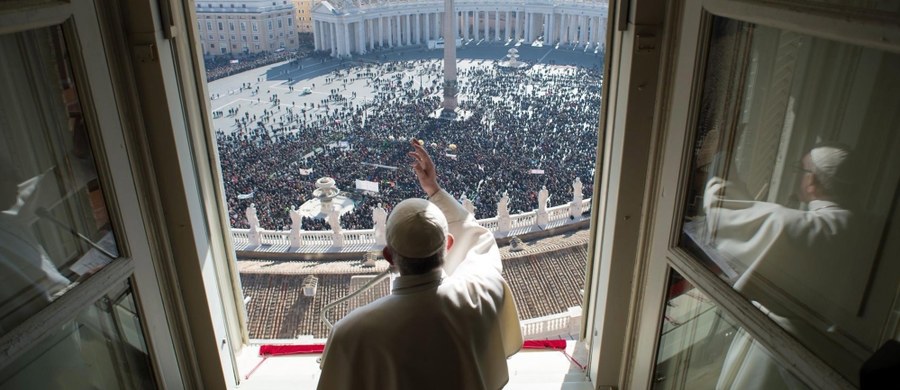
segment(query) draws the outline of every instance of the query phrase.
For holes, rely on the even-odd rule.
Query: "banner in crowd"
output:
[[[540,169],[532,169],[528,172],[531,174],[544,174],[545,172],[544,170]]]
[[[355,180],[355,186],[357,190],[360,190],[374,192],[379,192],[379,186],[377,182],[370,181],[364,180]]]
[[[252,198],[254,196],[254,192],[251,192],[247,194],[239,194],[237,197],[237,199],[241,200],[248,199]]]
[[[302,175],[306,176],[310,175],[313,171],[313,169],[311,168],[307,169],[303,168],[299,169],[298,170],[299,174]]]

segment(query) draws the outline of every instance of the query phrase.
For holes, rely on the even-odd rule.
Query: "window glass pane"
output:
[[[30,350],[0,371],[0,390],[33,389],[151,389],[156,387],[131,288],[126,282],[93,304],[87,306],[73,321],[66,323],[39,342],[35,343]]]
[[[118,255],[87,134],[87,125],[70,65],[62,30],[59,26],[0,36],[0,89],[9,93],[0,94],[0,156],[0,334],[5,333],[57,298],[76,283],[94,273]]]
[[[768,390],[787,389],[803,389],[808,388],[778,363],[768,349],[758,342],[737,324],[735,320],[719,309],[708,297],[673,270],[669,279],[665,313],[663,318],[654,377],[653,389],[764,389]]]
[[[717,17],[713,24],[697,128],[682,245],[698,254],[713,270],[819,356],[854,382],[860,365],[893,332],[885,326],[893,321],[900,266],[900,225],[898,221],[898,179],[900,175],[900,110],[900,55]]]

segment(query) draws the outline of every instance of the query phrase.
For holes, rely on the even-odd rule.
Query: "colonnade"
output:
[[[605,6],[595,12],[580,10],[552,9],[548,11],[535,12],[527,10],[483,10],[473,9],[456,11],[459,24],[456,29],[456,38],[465,41],[522,41],[527,44],[540,40],[545,44],[573,44],[603,50],[607,25],[607,10]],[[382,15],[377,12],[348,15],[313,15],[314,42],[316,50],[330,51],[332,56],[348,56],[352,54],[364,54],[377,48],[388,48],[425,45],[431,40],[442,38],[442,25],[444,12],[414,12],[408,13],[398,13],[391,15]]]

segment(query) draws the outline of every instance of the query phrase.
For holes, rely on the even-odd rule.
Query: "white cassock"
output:
[[[740,275],[733,286],[778,324],[831,364],[853,366],[828,333],[855,316],[855,311],[861,300],[872,257],[860,252],[862,235],[850,227],[853,214],[832,201],[812,200],[806,210],[793,209],[773,203],[725,198],[727,182],[715,177],[707,185],[704,201],[708,225],[714,248],[737,264]],[[741,328],[729,348],[717,389],[764,389],[797,388],[798,382],[776,362],[770,353]],[[815,324],[807,320],[814,317],[824,320]]]
[[[444,269],[422,275],[400,276],[394,281],[392,294],[351,312],[338,322],[332,330],[322,358],[322,371],[318,386],[320,390],[343,389],[464,389],[469,390],[502,388],[509,380],[507,359],[521,348],[523,341],[517,312],[510,289],[501,274],[502,267],[499,250],[491,232],[478,224],[451,195],[442,190],[430,199],[446,216],[455,243],[446,255]]]

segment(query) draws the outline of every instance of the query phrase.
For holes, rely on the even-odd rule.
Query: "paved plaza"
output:
[[[328,83],[335,71],[364,65],[413,60],[427,60],[430,65],[438,65],[442,58],[443,50],[418,47],[410,49],[384,50],[346,60],[331,59],[323,61],[318,59],[305,59],[300,61],[300,67],[288,62],[283,62],[265,66],[210,82],[208,86],[212,111],[226,112],[230,109],[237,109],[237,116],[247,113],[252,116],[262,117],[264,111],[276,107],[268,100],[271,94],[277,94],[282,108],[294,108],[317,104],[324,98],[329,97],[331,89],[340,88],[339,94],[357,105],[372,100],[377,91],[363,79],[352,80],[344,84],[341,79]],[[471,43],[458,48],[459,71],[481,66],[493,66],[494,61],[504,60],[508,50],[515,47],[519,52],[520,60],[540,67],[550,65],[572,65],[589,68],[602,66],[602,55],[591,51],[586,52],[581,48],[574,49],[563,47],[559,48],[506,45],[494,43],[478,45]],[[404,79],[412,80],[415,86],[441,83],[441,76],[419,76],[421,69],[400,70],[405,73]],[[235,129],[233,116],[223,115],[213,119],[213,128],[230,135]],[[310,113],[323,113],[326,108],[313,108]],[[302,96],[303,88],[309,88],[311,93]],[[466,101],[466,93],[460,95],[460,102]],[[241,86],[248,84],[252,87],[241,91]],[[460,84],[464,83],[465,76],[460,76]],[[546,67],[547,72],[553,72],[552,67]],[[259,92],[253,93],[258,86]]]
[[[413,137],[424,141],[443,172],[440,185],[456,197],[465,196],[474,203],[476,218],[494,217],[498,200],[508,191],[510,213],[520,213],[537,208],[537,192],[546,186],[552,206],[571,201],[574,178],[579,178],[587,193],[591,193],[601,88],[601,54],[579,50],[517,46],[519,60],[533,65],[529,69],[514,71],[496,66],[514,46],[473,44],[459,50],[458,73],[460,107],[470,113],[468,120],[453,122],[429,119],[440,105],[442,90],[442,51],[421,48],[378,52],[352,60],[312,59],[275,64],[217,80],[209,88],[232,227],[248,227],[244,212],[253,202],[262,229],[288,230],[296,221],[289,218],[289,210],[311,199],[315,178],[329,176],[354,202],[353,210],[342,211],[340,221],[343,229],[364,229],[372,227],[372,210],[380,204],[387,211],[400,200],[422,195],[407,164],[405,141]],[[301,213],[301,230],[330,230],[330,223],[316,216]]]

